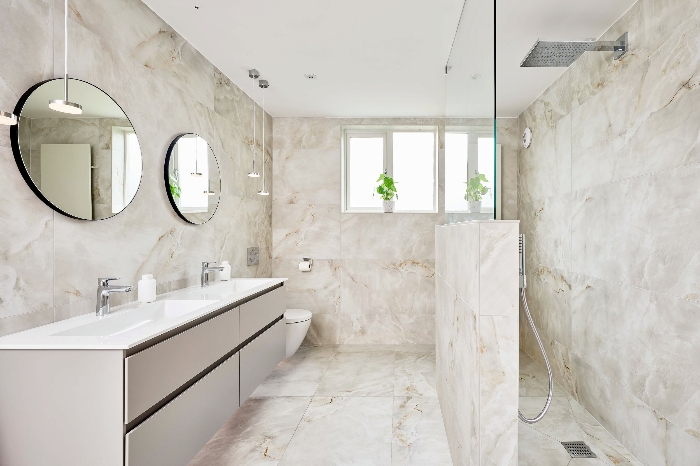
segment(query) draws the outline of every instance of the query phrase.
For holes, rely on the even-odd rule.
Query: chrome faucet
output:
[[[118,285],[109,285],[109,282],[115,280],[119,280],[119,278],[99,278],[97,292],[96,313],[97,316],[105,316],[110,314],[110,294],[117,292],[129,292],[133,289],[131,285],[120,286]]]
[[[210,264],[214,264],[217,262],[202,262],[201,281],[201,287],[209,287],[209,278],[208,273],[214,271],[221,271],[225,269],[222,267],[210,267]]]

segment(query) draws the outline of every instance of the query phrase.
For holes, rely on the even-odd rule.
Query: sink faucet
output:
[[[122,286],[114,285],[110,285],[109,282],[115,280],[119,280],[119,278],[99,278],[97,292],[96,313],[97,316],[105,316],[110,314],[110,294],[117,292],[129,292],[133,289],[131,285]]]
[[[221,267],[210,267],[210,264],[214,264],[217,262],[202,262],[201,281],[201,287],[209,287],[209,278],[208,273],[214,271],[221,271],[225,268]]]

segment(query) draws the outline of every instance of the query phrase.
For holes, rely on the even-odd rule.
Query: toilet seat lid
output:
[[[297,323],[306,321],[311,319],[312,315],[310,311],[302,309],[287,309],[284,315],[286,323]]]

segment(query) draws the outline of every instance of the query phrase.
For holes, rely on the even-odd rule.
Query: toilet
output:
[[[311,311],[300,309],[287,309],[284,315],[286,322],[286,357],[289,358],[297,351],[303,341],[310,326],[312,315]]]

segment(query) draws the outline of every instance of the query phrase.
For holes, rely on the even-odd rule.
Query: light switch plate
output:
[[[258,265],[259,263],[259,247],[249,247],[251,248],[247,248],[247,265],[250,266]]]

